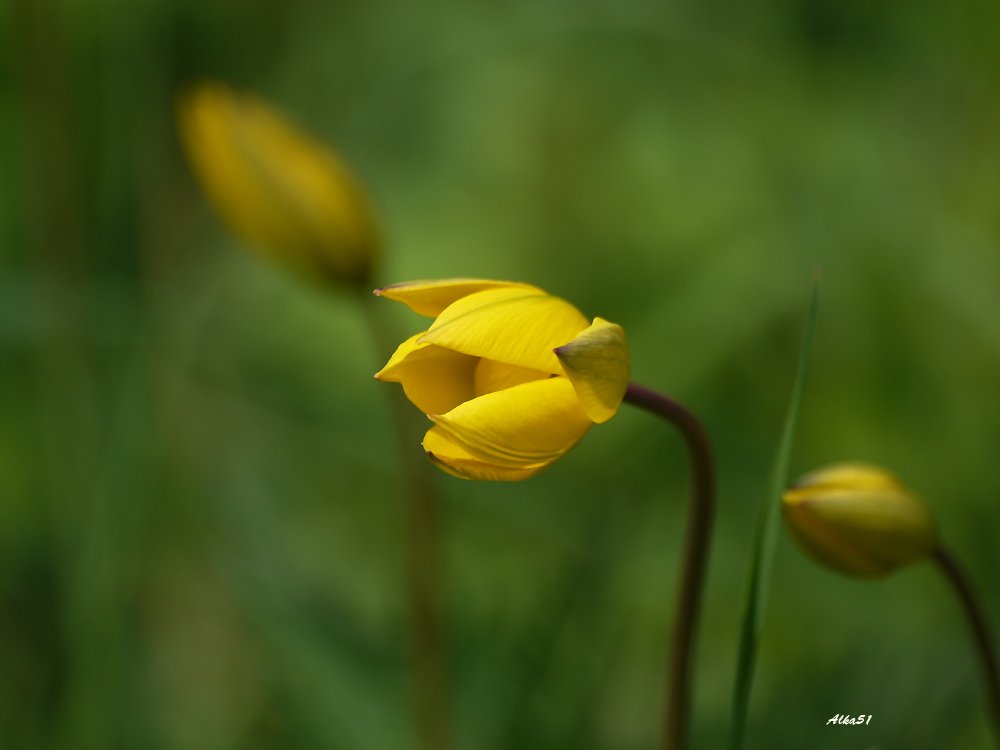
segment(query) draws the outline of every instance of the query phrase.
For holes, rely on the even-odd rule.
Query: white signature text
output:
[[[837,714],[834,717],[827,721],[827,725],[832,724],[841,724],[856,725],[863,724],[867,725],[870,721],[873,715],[860,715],[856,718],[853,718],[848,715],[843,715]]]

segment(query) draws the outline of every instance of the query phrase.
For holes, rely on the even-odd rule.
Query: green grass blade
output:
[[[797,373],[778,448],[770,475],[768,488],[758,507],[751,550],[732,707],[731,750],[741,750],[744,744],[746,724],[755,663],[778,535],[781,496],[788,482],[789,465],[817,319],[819,292],[819,275],[814,278],[811,301]]]

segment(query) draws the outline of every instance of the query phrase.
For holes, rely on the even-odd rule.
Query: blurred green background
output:
[[[4,748],[143,748],[169,750],[308,748],[411,749],[399,498],[385,388],[370,377],[381,366],[352,295],[323,292],[251,258],[210,212],[183,162],[173,124],[172,97],[180,84],[205,75],[260,92],[340,150],[368,186],[382,214],[388,248],[381,282],[463,275],[529,281],[627,329],[636,380],[686,400],[706,420],[719,452],[721,495],[697,663],[693,747],[720,748],[726,735],[748,540],[791,387],[813,266],[824,271],[820,323],[792,470],[797,474],[831,460],[864,459],[889,465],[929,500],[946,537],[975,576],[996,623],[1000,609],[1000,6],[987,2],[537,0],[327,3],[316,0],[4,0],[0,5],[0,745]],[[663,665],[685,507],[685,465],[680,440],[655,419],[627,407],[552,468],[524,484],[471,484],[437,473],[446,508],[448,621],[456,750],[653,748],[657,732]],[[991,748],[972,648],[953,595],[927,563],[876,583],[847,580],[817,567],[782,536],[748,727],[750,748]],[[825,726],[834,713],[873,714],[867,727]],[[400,324],[416,333],[422,319],[397,309]]]

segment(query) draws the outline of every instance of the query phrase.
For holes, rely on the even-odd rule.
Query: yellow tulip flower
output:
[[[422,443],[433,463],[454,476],[474,480],[519,481],[537,474],[574,447],[594,423],[605,422],[617,412],[630,380],[630,353],[623,328],[596,317],[592,324],[571,304],[528,284],[470,279],[406,282],[377,290],[375,294],[401,302],[423,316],[436,318],[429,328],[405,341],[375,378],[381,381],[401,383],[408,398],[435,423]]]
[[[212,82],[194,85],[177,96],[176,109],[180,137],[189,162],[205,193],[233,232],[270,259],[324,281],[365,283],[379,245],[372,211],[362,189],[341,159],[321,141],[301,131],[277,110],[255,94],[235,92],[224,84]]]
[[[829,466],[806,475],[783,495],[784,517],[792,535],[805,552],[822,564],[844,574],[864,578],[884,577],[897,568],[929,556],[937,542],[934,521],[924,501],[901,483],[895,475],[879,467],[860,463],[843,463]]]

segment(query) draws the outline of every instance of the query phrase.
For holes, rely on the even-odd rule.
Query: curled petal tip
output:
[[[631,374],[630,354],[624,330],[619,326],[600,318],[595,318],[593,324],[571,341],[552,350],[558,359],[565,373],[573,385],[590,419],[598,423],[606,421],[616,413],[627,389]]]

